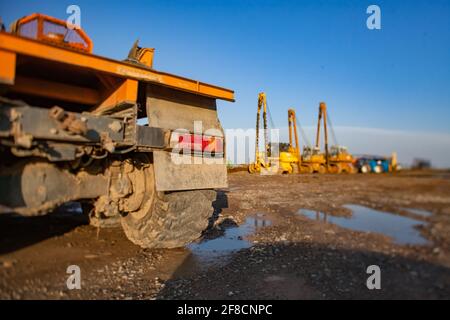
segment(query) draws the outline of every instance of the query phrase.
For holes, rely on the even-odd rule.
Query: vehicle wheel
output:
[[[278,170],[277,174],[283,174],[281,175],[288,174],[292,174],[293,172],[293,167],[290,165],[285,167],[284,168],[280,166]]]
[[[368,165],[363,165],[360,170],[361,170],[361,173],[365,174],[370,172],[371,170],[370,171],[370,166]]]
[[[342,169],[341,165],[337,164],[333,165],[331,165],[330,168],[330,172],[336,174],[340,174],[342,173]]]
[[[382,166],[377,165],[376,167],[375,165],[374,172],[378,174],[379,174],[383,172],[383,170]]]
[[[302,173],[312,174],[314,173],[314,169],[312,165],[305,165],[307,166],[302,166],[301,169],[302,169]]]
[[[299,170],[299,167],[297,163],[293,163],[291,164],[292,168],[292,173],[295,174],[300,174],[301,172],[301,167]]]
[[[341,170],[341,173],[344,174],[348,174],[352,172],[352,170],[350,166],[346,165],[344,165]]]
[[[207,228],[210,216],[213,214],[212,202],[215,200],[216,192],[212,190],[203,190],[183,191],[166,193],[156,192],[154,186],[154,181],[153,164],[142,168],[145,174],[142,193],[144,197],[143,201],[139,209],[133,212],[130,212],[121,218],[122,227],[129,240],[138,245],[144,248],[172,248],[181,247],[200,237],[202,232]]]
[[[249,173],[257,173],[261,171],[261,169],[260,165],[256,164],[257,163],[253,163],[249,165],[248,169]]]

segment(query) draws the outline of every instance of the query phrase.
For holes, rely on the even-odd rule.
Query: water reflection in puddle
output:
[[[57,216],[62,217],[67,217],[81,215],[83,214],[83,209],[82,211],[81,203],[77,202],[68,202],[64,204],[55,209],[54,212]]]
[[[271,221],[265,218],[261,213],[256,216],[247,218],[244,224],[234,227],[226,228],[223,236],[209,240],[205,240],[199,243],[195,243],[188,245],[188,247],[192,253],[204,259],[215,258],[226,255],[234,251],[251,247],[252,245],[245,237],[251,234],[260,228],[266,227],[272,225]]]
[[[366,207],[358,205],[345,205],[344,207],[352,211],[352,217],[340,217],[329,215],[325,213],[310,210],[300,209],[298,213],[315,220],[332,223],[342,227],[358,231],[379,233],[391,237],[396,243],[401,244],[423,245],[429,243],[414,226],[421,225],[421,222],[414,219],[386,212],[379,211]]]
[[[429,211],[421,209],[407,208],[402,208],[403,210],[408,211],[408,212],[425,218],[428,217],[432,216],[432,213]]]

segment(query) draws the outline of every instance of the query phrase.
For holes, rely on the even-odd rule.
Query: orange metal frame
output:
[[[65,21],[49,16],[43,14],[35,13],[18,20],[17,23],[18,29],[20,26],[35,20],[37,21],[37,40],[41,41],[45,41],[54,42],[53,40],[48,38],[44,33],[44,23],[45,21],[68,28]],[[93,48],[93,44],[91,40],[87,35],[82,29],[78,29],[74,31],[86,42],[87,48],[80,44],[71,43],[66,46],[69,47],[80,50],[85,51],[92,53]],[[63,45],[63,43],[59,43],[59,45]]]
[[[14,35],[4,32],[0,32],[0,84],[15,85],[17,80],[15,72],[16,68],[16,61],[18,56],[25,56],[37,58],[65,64],[93,71],[102,74],[110,75],[122,80],[126,85],[121,87],[122,92],[132,98],[137,95],[137,85],[138,81],[155,83],[176,89],[213,98],[230,101],[234,101],[234,91],[194,80],[170,74],[139,66],[102,57],[87,53],[76,51],[42,42]],[[110,102],[118,99],[121,97],[110,97]],[[95,98],[95,93],[89,92],[93,101]],[[41,85],[45,88],[45,83]]]

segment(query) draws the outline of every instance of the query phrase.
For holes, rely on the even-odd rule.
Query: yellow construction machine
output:
[[[280,152],[279,162],[281,173],[301,173],[301,157],[300,152],[299,141],[297,131],[297,126],[295,110],[289,108],[288,113],[288,117],[289,139],[289,146],[287,151]],[[295,148],[293,145],[293,136],[295,140]]]
[[[326,172],[333,173],[353,173],[355,172],[353,164],[354,160],[352,155],[348,151],[346,147],[338,145],[330,119],[327,113],[327,108],[325,103],[321,101],[319,108],[319,114],[316,138],[316,148],[319,149],[320,139],[320,133],[321,121],[323,118],[324,134],[324,147],[325,153],[320,155],[324,157],[319,161],[323,161],[325,166],[325,170],[318,171],[322,173]],[[334,144],[329,151],[328,144],[328,132],[327,121],[329,122],[331,130],[333,136]]]
[[[303,154],[301,152],[297,129],[299,126],[301,128],[297,121],[295,110],[289,108],[288,113],[289,144],[288,151],[280,152],[279,165],[282,173],[326,173],[326,163],[325,156],[320,153],[320,149],[317,147],[311,147],[303,131],[302,133],[306,143]],[[295,146],[292,144],[295,138]]]
[[[267,115],[267,103],[266,94],[262,91],[258,96],[257,116],[256,121],[256,130],[255,153],[255,161],[249,165],[248,170],[251,173],[260,173],[262,168],[266,169],[270,168],[271,165],[269,157],[270,155],[270,148],[268,140]],[[262,113],[263,119],[264,141],[264,151],[261,152],[259,149],[259,131],[260,127],[261,109],[264,112]]]
[[[327,164],[328,142],[328,138],[326,116],[326,109],[325,104],[321,103],[319,107],[319,111],[317,131],[316,138],[316,143],[314,147],[308,145],[304,147],[302,158],[302,163],[301,165],[303,173],[327,173]],[[323,118],[324,131],[325,139],[325,154],[321,153],[319,145],[320,139],[320,125]]]

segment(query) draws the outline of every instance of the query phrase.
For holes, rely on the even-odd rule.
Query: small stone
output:
[[[6,260],[2,262],[2,266],[5,268],[12,268],[16,262],[15,260]]]

